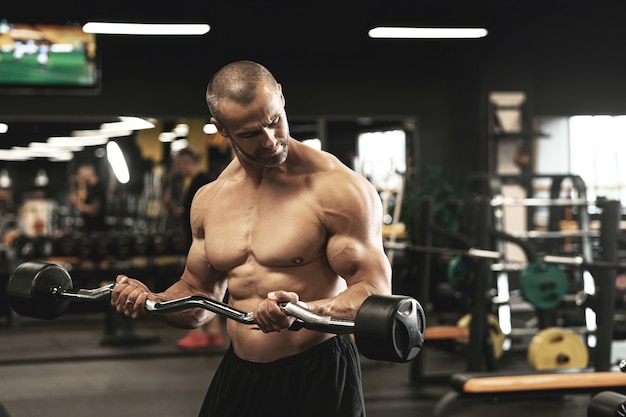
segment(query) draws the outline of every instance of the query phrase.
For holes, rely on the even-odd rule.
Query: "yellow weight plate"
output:
[[[497,317],[492,314],[488,314],[487,319],[494,352],[494,358],[499,359],[503,354],[503,347],[506,337],[502,331]],[[458,320],[457,325],[459,327],[467,329],[469,333],[471,318],[471,314],[466,314]],[[469,337],[456,339],[460,342],[468,344]]]
[[[588,349],[581,337],[572,330],[555,327],[551,327],[539,331],[531,340],[527,354],[528,363],[532,368],[537,370],[586,368],[588,366],[589,356]]]

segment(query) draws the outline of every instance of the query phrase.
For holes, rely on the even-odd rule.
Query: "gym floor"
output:
[[[185,334],[184,330],[174,329],[152,319],[134,322],[133,335],[147,343],[125,344],[129,339],[105,339],[103,314],[96,312],[67,314],[51,322],[24,318],[4,324],[0,321],[0,417],[101,417],[105,416],[128,417],[140,415],[156,417],[195,417],[212,376],[223,352],[223,347],[198,351],[180,351],[174,342]],[[430,346],[423,351],[427,358],[424,383],[410,383],[410,365],[373,361],[364,358],[362,363],[367,413],[369,417],[431,416],[437,402],[449,389],[446,375],[464,370],[464,357],[459,352]],[[507,417],[548,416],[586,417],[590,395],[566,395],[558,397],[521,398],[514,400],[488,400],[466,403],[453,412],[453,416],[482,416],[491,413],[507,413]],[[506,353],[502,360],[505,366],[520,367],[525,358],[506,358]],[[120,343],[101,343],[112,340]]]

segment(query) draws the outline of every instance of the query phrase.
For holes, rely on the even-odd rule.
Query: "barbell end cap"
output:
[[[7,295],[10,306],[17,313],[24,316],[48,320],[53,320],[60,316],[69,306],[69,301],[60,297],[63,292],[72,288],[72,281],[68,272],[60,266],[49,262],[33,261],[26,261],[16,267],[11,275],[7,284]]]
[[[420,352],[424,342],[425,314],[419,302],[411,297],[399,295],[375,295],[368,296],[360,307],[355,320],[355,337],[357,346],[363,355],[370,359],[402,363],[409,362]]]

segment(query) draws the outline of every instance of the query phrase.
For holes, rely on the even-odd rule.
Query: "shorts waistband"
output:
[[[294,363],[298,363],[308,358],[314,357],[325,352],[336,351],[346,344],[346,338],[350,338],[350,335],[341,334],[329,339],[302,352],[270,362],[265,363],[261,362],[253,362],[243,359],[236,355],[231,344],[226,353],[235,362],[239,365],[250,368],[262,368],[266,367],[277,368],[290,365]]]

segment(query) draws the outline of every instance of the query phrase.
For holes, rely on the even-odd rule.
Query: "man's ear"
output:
[[[282,91],[282,85],[279,83],[277,83],[278,90],[278,94],[279,92],[283,107],[285,106],[285,103],[286,101]]]
[[[224,127],[224,126],[219,123],[214,117],[211,117],[210,120],[211,123],[215,125],[217,129],[221,136],[225,137],[229,137],[229,133],[228,132]]]

